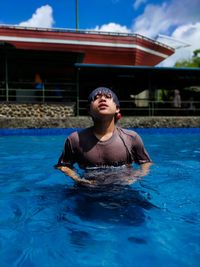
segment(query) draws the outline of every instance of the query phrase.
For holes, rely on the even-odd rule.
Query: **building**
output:
[[[86,103],[86,97],[91,90],[98,86],[107,86],[116,91],[122,101],[122,107],[127,115],[131,115],[135,107],[143,114],[149,114],[149,108],[155,100],[156,91],[167,87],[168,90],[180,89],[183,85],[194,86],[199,85],[199,70],[193,70],[191,74],[188,70],[177,70],[176,75],[173,69],[153,67],[174,53],[174,49],[155,41],[140,35],[134,34],[108,33],[85,31],[76,31],[60,29],[28,28],[16,26],[0,25],[0,98],[1,102],[16,103],[36,103],[40,102],[51,103],[76,103],[76,114],[84,114]],[[186,83],[188,75],[194,78],[193,82]]]

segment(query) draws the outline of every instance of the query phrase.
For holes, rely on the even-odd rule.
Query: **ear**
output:
[[[116,113],[115,111],[116,114],[120,112],[120,108],[118,107],[116,107]]]
[[[117,113],[115,116],[115,122],[116,122],[121,119],[122,115],[121,117],[121,113]]]

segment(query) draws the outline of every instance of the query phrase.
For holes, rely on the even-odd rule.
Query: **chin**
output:
[[[95,117],[102,120],[110,119],[114,118],[114,115],[109,113],[103,113],[103,112],[99,114]]]

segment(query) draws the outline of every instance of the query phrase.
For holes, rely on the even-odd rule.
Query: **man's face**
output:
[[[98,93],[95,97],[93,101],[91,101],[90,106],[90,112],[89,110],[90,115],[94,118],[103,118],[109,116],[114,117],[114,115],[120,111],[113,100],[112,95],[109,93]]]

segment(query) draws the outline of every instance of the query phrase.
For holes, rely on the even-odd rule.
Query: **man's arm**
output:
[[[153,162],[146,162],[148,163],[144,163],[140,165],[140,177],[143,177],[149,174],[150,168],[152,164],[153,166]]]
[[[68,136],[68,138],[65,142],[63,153],[61,155],[58,161],[58,165],[57,163],[54,167],[62,172],[66,175],[68,176],[77,183],[87,184],[91,184],[91,182],[85,179],[82,179],[73,168],[74,159],[74,155],[72,151],[71,145]]]
[[[92,181],[87,180],[83,178],[79,178],[81,177],[72,169],[66,166],[56,166],[56,170],[57,169],[61,171],[66,175],[68,176],[77,183],[84,184],[92,184]]]
[[[154,163],[150,162],[146,162],[148,163],[144,163],[140,165],[139,169],[133,169],[131,173],[129,174],[131,175],[126,176],[126,174],[123,178],[123,182],[124,186],[126,184],[130,185],[136,182],[141,179],[145,176],[148,175],[148,174],[150,170],[150,166]]]
[[[140,167],[138,175],[141,177],[148,175],[149,171],[150,171],[150,167],[153,163],[147,152],[145,148],[142,140],[140,136],[137,133],[135,140],[134,152],[135,156],[135,161]]]

